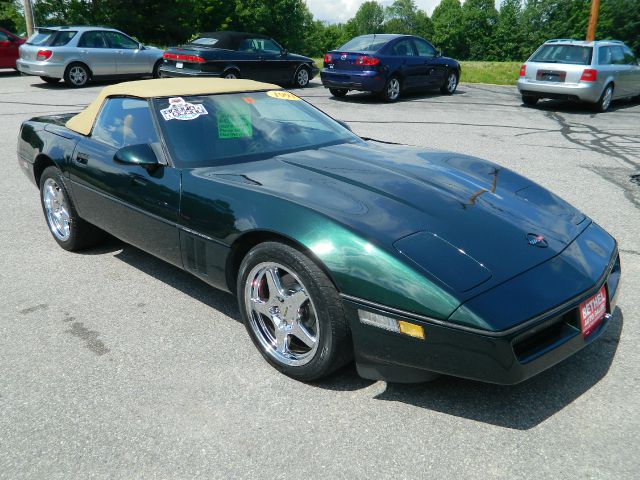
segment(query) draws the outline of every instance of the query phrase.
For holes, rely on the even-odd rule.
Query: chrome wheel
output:
[[[391,78],[387,86],[387,98],[390,100],[396,100],[398,97],[400,93],[400,81],[396,78]]]
[[[238,78],[236,74],[237,73],[232,72],[228,72],[230,73],[225,74],[224,78],[227,79],[236,79]]]
[[[70,235],[71,224],[69,211],[69,207],[66,200],[64,192],[53,178],[48,178],[44,184],[42,193],[47,222],[52,233],[61,241],[66,241]]]
[[[450,73],[450,74],[447,81],[447,90],[450,94],[454,93],[457,86],[457,77],[455,73]]]
[[[613,89],[611,86],[608,86],[603,95],[603,98],[601,104],[601,109],[602,111],[606,111],[609,107],[611,103],[612,99]]]
[[[305,87],[309,82],[309,73],[307,69],[303,67],[301,68],[300,68],[297,74],[296,79],[297,86],[301,88]]]
[[[255,266],[248,275],[244,289],[244,300],[250,326],[261,348],[271,357],[279,363],[290,366],[303,366],[312,360],[318,348],[319,340],[319,322],[313,302],[297,275],[280,264],[273,262],[264,262]]]
[[[82,86],[86,83],[88,79],[88,75],[86,70],[82,66],[76,65],[70,68],[68,76],[70,80],[74,85],[78,86]]]

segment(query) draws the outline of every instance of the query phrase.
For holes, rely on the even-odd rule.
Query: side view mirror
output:
[[[145,50],[145,46],[143,44],[139,43],[138,48],[140,50]]]
[[[444,56],[444,51],[441,49],[437,49],[436,52],[436,57],[440,57]]]
[[[288,54],[289,53],[287,49],[282,49],[281,51],[281,55],[283,55],[283,56]]]
[[[337,122],[345,128],[352,132],[352,130],[350,126],[345,122],[341,120],[336,120]]]
[[[147,144],[139,144],[135,145],[131,145],[123,147],[116,151],[114,158],[114,162],[127,165],[135,165],[147,168],[152,167],[156,167],[161,165],[151,145]]]

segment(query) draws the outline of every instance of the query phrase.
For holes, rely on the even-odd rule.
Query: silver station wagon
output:
[[[557,39],[547,41],[522,65],[517,86],[522,96],[522,100],[525,105],[534,106],[541,98],[562,99],[589,102],[596,111],[602,112],[608,109],[612,100],[640,96],[640,66],[637,58],[629,47],[622,42],[613,40],[588,42],[572,40]]]
[[[108,28],[83,26],[75,27],[40,27],[19,49],[20,58],[16,62],[17,69],[24,74],[39,76],[48,83],[55,83],[62,79],[71,87],[83,87],[92,79],[101,79],[150,76],[157,77],[162,60],[163,51],[157,48],[145,46],[120,31]]]

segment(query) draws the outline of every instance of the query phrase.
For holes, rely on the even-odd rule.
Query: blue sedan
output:
[[[457,87],[461,72],[460,64],[456,60],[446,57],[429,42],[419,37],[409,35],[387,34],[371,34],[354,38],[338,49],[327,53],[324,58],[324,67],[321,73],[322,84],[336,97],[344,97],[350,90],[367,91],[379,94],[384,100],[392,102],[397,100],[403,91],[414,89],[439,89],[444,94],[453,94]]]

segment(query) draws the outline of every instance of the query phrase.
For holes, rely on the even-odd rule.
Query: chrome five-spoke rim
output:
[[[75,66],[70,69],[69,76],[72,82],[76,85],[82,85],[86,82],[87,78],[87,74],[84,68],[79,66]]]
[[[400,83],[398,79],[394,78],[393,78],[389,81],[388,90],[388,95],[389,99],[394,100],[399,96],[400,90]]]
[[[447,87],[449,92],[452,93],[454,92],[457,85],[457,78],[455,74],[451,73],[448,78],[448,85]]]
[[[608,87],[605,91],[603,100],[602,105],[602,109],[606,111],[609,107],[611,102],[612,97],[612,93],[613,91],[611,87]]]
[[[305,68],[301,68],[298,73],[297,76],[297,82],[300,87],[302,87],[306,86],[309,81],[309,76],[308,72]]]
[[[278,263],[268,262],[259,264],[252,269],[248,276],[244,294],[246,308],[251,328],[264,351],[278,362],[291,366],[303,366],[313,359],[318,347],[319,333],[319,323],[313,302],[299,278],[291,271]]]
[[[54,179],[50,178],[45,181],[43,189],[43,199],[48,225],[53,234],[61,241],[65,241],[69,238],[70,232],[70,220],[69,209],[64,194],[59,186]]]

